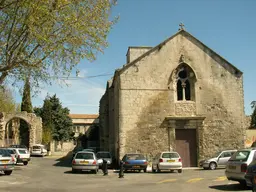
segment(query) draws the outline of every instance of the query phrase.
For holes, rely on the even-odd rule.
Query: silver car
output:
[[[228,161],[231,157],[237,150],[223,150],[225,151],[218,152],[211,158],[204,160],[203,160],[199,162],[200,166],[201,167],[205,169],[215,170],[217,167],[221,168],[225,168]]]
[[[3,171],[5,175],[11,175],[11,174],[13,170],[15,165],[15,160],[13,156],[9,153],[7,149],[0,149],[0,171]]]
[[[94,152],[85,151],[81,151],[76,153],[72,161],[72,172],[83,171],[83,170],[92,171],[96,174],[98,172],[99,166],[98,162],[97,161],[96,156]]]
[[[182,160],[180,156],[177,152],[161,152],[163,153],[159,153],[153,158],[152,165],[152,172],[161,172],[161,170],[172,170],[170,171],[177,170],[180,174],[182,171]]]
[[[237,181],[242,185],[245,186],[247,185],[245,177],[247,170],[248,165],[253,161],[256,160],[256,148],[249,148],[247,149],[242,149],[237,151],[229,160],[227,164],[225,173],[228,180]]]
[[[107,161],[108,168],[109,167],[113,166],[112,165],[112,156],[110,152],[104,151],[101,151],[97,152],[96,156],[98,160],[99,166],[102,166],[103,160],[103,159]]]

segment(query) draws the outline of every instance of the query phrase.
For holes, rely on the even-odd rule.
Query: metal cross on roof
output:
[[[178,25],[180,26],[179,30],[184,30],[185,28],[184,29],[184,25],[185,24],[181,23]]]

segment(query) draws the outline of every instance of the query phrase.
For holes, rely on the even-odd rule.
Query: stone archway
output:
[[[14,113],[1,113],[0,116],[0,146],[4,146],[4,142],[6,125],[12,120],[18,118],[16,119],[21,119],[25,121],[29,126],[29,148],[34,144],[43,142],[42,141],[42,121],[41,117],[37,117],[34,113],[28,113],[24,111],[20,112]]]

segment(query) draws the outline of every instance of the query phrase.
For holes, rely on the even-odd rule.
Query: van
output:
[[[47,155],[47,150],[45,146],[41,144],[36,144],[32,146],[31,153],[32,156],[42,156],[42,157]]]

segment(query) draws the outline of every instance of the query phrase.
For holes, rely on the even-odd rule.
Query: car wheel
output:
[[[97,174],[97,170],[93,170],[91,171],[95,174]]]
[[[178,173],[182,173],[182,169],[180,169],[179,168]]]
[[[13,170],[7,170],[9,171],[4,171],[4,174],[7,175],[11,175],[12,171]]]
[[[27,164],[28,166],[28,162],[26,161],[22,163],[26,166]]]
[[[148,172],[147,171],[147,169],[144,169],[144,173]]]
[[[211,170],[215,170],[217,166],[215,162],[211,162],[209,165],[209,169]]]

